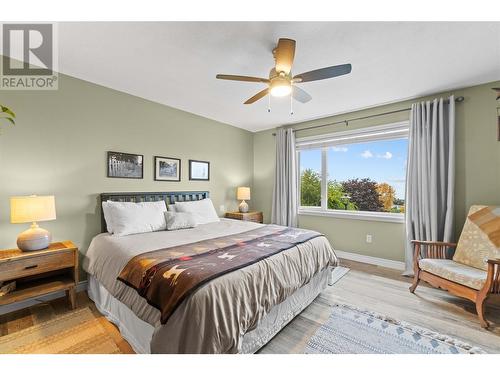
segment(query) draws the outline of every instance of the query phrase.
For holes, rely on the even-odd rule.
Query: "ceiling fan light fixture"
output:
[[[270,94],[275,97],[281,97],[289,95],[292,91],[291,84],[288,80],[284,79],[276,79],[271,82]]]
[[[275,65],[271,69],[267,78],[263,78],[247,76],[222,74],[217,74],[215,78],[227,80],[248,82],[265,83],[267,87],[251,97],[244,102],[245,105],[252,104],[268,95],[269,104],[271,100],[270,96],[277,97],[281,97],[290,96],[290,102],[292,106],[293,100],[303,103],[309,102],[312,98],[307,92],[300,88],[298,84],[314,81],[324,80],[344,75],[351,73],[352,67],[349,63],[317,69],[306,72],[296,75],[292,75],[292,70],[295,54],[296,40],[285,38],[279,38],[277,46],[273,50]],[[291,113],[294,113],[291,107]],[[270,106],[267,110],[270,111]]]

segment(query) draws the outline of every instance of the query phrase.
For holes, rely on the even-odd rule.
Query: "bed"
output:
[[[136,289],[119,279],[132,260],[149,254],[158,249],[176,249],[182,246],[238,237],[250,236],[251,233],[296,230],[297,235],[310,232],[292,228],[279,227],[229,219],[200,225],[195,228],[172,231],[161,231],[118,237],[107,233],[105,220],[102,214],[102,233],[94,237],[84,259],[83,266],[88,275],[88,293],[101,313],[117,326],[123,336],[137,353],[254,353],[262,347],[288,323],[315,299],[328,284],[331,274],[331,269],[337,265],[337,259],[333,250],[324,236],[318,234],[287,249],[243,267],[211,279],[197,288],[176,307],[166,320],[162,311]],[[210,193],[204,191],[200,192],[128,193],[106,193],[100,195],[100,201],[135,202],[164,201],[168,204],[206,199]]]

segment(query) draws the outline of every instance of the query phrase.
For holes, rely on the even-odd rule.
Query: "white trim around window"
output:
[[[400,122],[364,128],[314,136],[298,138],[296,141],[297,157],[297,178],[300,179],[300,150],[315,149],[322,149],[321,159],[322,163],[321,168],[322,177],[321,194],[321,207],[300,206],[298,213],[300,215],[329,217],[347,219],[377,221],[396,223],[404,223],[405,219],[405,214],[399,213],[341,210],[327,209],[327,177],[328,164],[327,155],[329,147],[342,144],[358,143],[382,140],[408,138],[409,134],[409,121]],[[300,201],[300,180],[299,181],[299,203]]]
[[[345,219],[364,220],[371,221],[378,221],[396,223],[404,223],[405,219],[404,214],[398,213],[373,212],[367,211],[358,211],[323,209],[320,207],[314,207],[300,206],[298,213],[299,215],[314,216],[319,216],[336,218]]]
[[[363,128],[332,133],[313,136],[304,137],[296,139],[296,146],[297,150],[310,149],[316,149],[324,147],[328,147],[345,144],[367,142],[381,140],[408,138],[409,132],[409,121],[398,122],[382,125]]]

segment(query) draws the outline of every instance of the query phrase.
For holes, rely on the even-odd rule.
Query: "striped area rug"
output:
[[[321,326],[308,343],[305,350],[305,354],[473,354],[486,353],[482,349],[463,342],[457,339],[417,326],[390,318],[377,313],[346,305],[335,305],[329,318],[325,324]]]
[[[0,353],[6,354],[116,354],[121,352],[111,337],[97,319],[93,315],[88,307],[86,307],[57,317],[48,321],[19,331],[5,336],[0,337]]]

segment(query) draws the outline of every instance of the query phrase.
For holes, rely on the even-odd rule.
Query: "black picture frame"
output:
[[[500,107],[497,107],[497,141],[499,141],[500,143]],[[500,96],[500,93],[499,94]]]
[[[189,180],[194,181],[209,181],[210,179],[210,162],[206,161],[197,160],[189,159]],[[204,177],[197,177],[193,174],[198,172],[196,166],[197,165],[193,166],[194,163],[199,164],[205,164],[207,169],[206,174],[206,178]]]
[[[157,181],[178,182],[182,181],[181,180],[181,171],[182,173],[181,164],[181,159],[177,158],[160,156],[154,156],[154,180]],[[177,162],[177,178],[175,179],[161,178],[160,173],[159,167],[159,163],[163,160],[160,159],[164,159],[164,161],[173,161]]]
[[[133,154],[121,152],[111,151],[107,151],[107,177],[110,178],[141,179],[143,179],[144,173],[144,156],[140,154]],[[128,171],[119,165],[124,163],[128,163],[127,167]],[[130,171],[131,163],[134,170]],[[136,159],[134,162],[134,158]]]
[[[497,117],[497,140],[500,141],[500,113]]]

